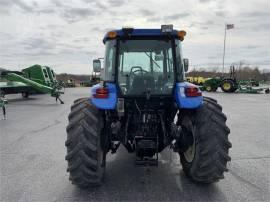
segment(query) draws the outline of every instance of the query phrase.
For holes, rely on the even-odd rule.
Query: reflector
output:
[[[186,87],[185,90],[185,95],[188,97],[197,97],[202,96],[202,94],[197,87],[193,86],[188,86],[190,87]]]
[[[97,87],[96,92],[93,96],[95,98],[105,99],[109,97],[109,90],[107,88],[101,87],[103,88],[98,88]]]

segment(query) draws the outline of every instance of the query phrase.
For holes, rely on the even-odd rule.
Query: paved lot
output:
[[[22,100],[20,95],[9,95],[10,103],[8,107],[8,120],[0,120],[0,150],[1,154],[0,163],[1,171],[0,186],[1,194],[0,201],[99,201],[124,200],[129,201],[133,200],[140,201],[144,200],[159,201],[251,201],[270,201],[270,192],[270,95],[237,95],[218,93],[206,94],[217,99],[223,106],[228,118],[228,124],[231,129],[230,139],[234,147],[229,151],[233,161],[229,164],[230,172],[225,174],[225,179],[215,184],[208,186],[197,185],[188,180],[181,170],[178,156],[169,150],[164,151],[161,155],[159,167],[147,169],[134,167],[134,154],[128,154],[122,147],[116,155],[109,155],[108,160],[105,181],[103,187],[81,190],[70,184],[66,171],[65,152],[64,142],[66,138],[65,128],[70,106],[73,100],[77,98],[86,96],[90,93],[88,88],[79,88],[75,89],[68,89],[63,97],[65,105],[56,104],[51,97],[44,95],[33,96],[28,100]]]

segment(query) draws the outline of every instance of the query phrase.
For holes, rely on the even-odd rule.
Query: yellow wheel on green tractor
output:
[[[225,79],[221,81],[221,85],[220,85],[223,92],[229,92],[227,93],[233,92],[237,89],[236,86],[237,86],[236,81],[235,81],[231,79]]]
[[[223,84],[223,88],[228,91],[231,89],[231,84],[226,82],[224,83]]]

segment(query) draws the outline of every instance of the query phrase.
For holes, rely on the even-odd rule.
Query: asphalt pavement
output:
[[[228,118],[227,123],[231,130],[230,139],[233,146],[229,153],[233,160],[229,163],[229,172],[225,174],[225,179],[211,185],[203,185],[195,184],[186,177],[182,171],[178,155],[167,149],[161,153],[158,167],[134,167],[134,154],[129,154],[122,146],[115,155],[108,155],[104,186],[98,188],[80,189],[70,183],[66,170],[67,166],[65,159],[66,149],[64,145],[66,137],[65,128],[67,124],[67,118],[71,104],[75,99],[89,96],[90,88],[74,88],[66,90],[65,95],[63,95],[64,105],[55,103],[54,99],[47,95],[35,95],[26,100],[19,95],[8,95],[9,103],[7,110],[7,120],[0,120],[0,191],[0,201],[116,201],[237,201],[270,201],[270,95],[263,94],[257,95],[239,94],[205,93],[205,95],[216,98],[223,107],[224,111]]]

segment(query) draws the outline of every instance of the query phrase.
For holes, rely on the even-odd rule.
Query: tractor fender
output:
[[[110,109],[114,109],[116,108],[117,100],[117,92],[116,85],[113,83],[107,83],[105,84],[109,91],[109,95],[108,98],[94,98],[93,95],[95,94],[96,90],[97,89],[102,87],[104,85],[100,83],[95,85],[91,88],[91,95],[90,102],[99,109],[109,110]]]
[[[199,91],[200,91],[199,87],[191,83],[187,82],[179,82],[181,83],[176,83],[174,94],[176,103],[177,103],[178,108],[185,109],[194,109],[200,107],[203,103],[203,96],[191,97],[187,97],[185,94],[185,88],[192,86],[198,87]]]

